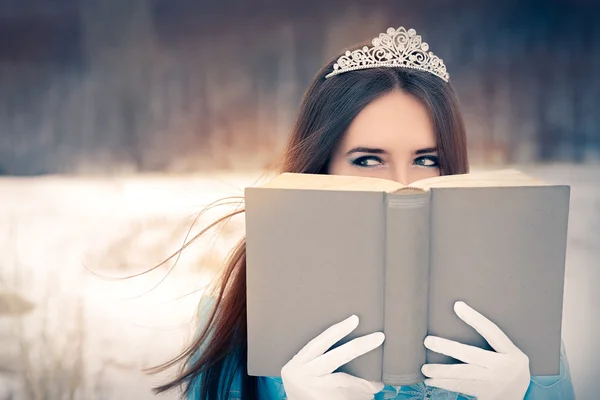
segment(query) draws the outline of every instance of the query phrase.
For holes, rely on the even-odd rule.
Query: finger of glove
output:
[[[508,354],[509,353],[520,352],[520,351],[500,328],[490,320],[472,308],[462,301],[457,301],[454,306],[454,310],[458,317],[477,331],[489,344],[496,352]]]
[[[453,365],[441,364],[425,364],[421,369],[422,373],[428,378],[443,379],[460,379],[478,381],[490,381],[492,377],[490,370],[475,365],[467,364],[457,364]]]
[[[428,386],[431,386],[446,390],[447,391],[459,393],[475,397],[479,400],[483,399],[489,384],[483,382],[454,379],[427,379],[423,382]]]
[[[359,319],[355,314],[345,320],[338,323],[328,328],[316,337],[313,339],[300,350],[295,357],[300,362],[305,363],[312,360],[326,352],[330,347],[349,334],[358,326]]]
[[[484,367],[488,367],[494,364],[494,358],[497,354],[474,346],[462,344],[458,342],[435,336],[426,336],[424,343],[425,346],[432,351],[449,356],[466,363]]]
[[[384,384],[379,382],[373,382],[344,373],[340,372],[336,372],[319,378],[321,384],[328,389],[334,389],[343,388],[348,389],[365,394],[375,394],[383,390]]]
[[[385,336],[382,332],[377,332],[357,338],[356,338],[336,348],[331,350],[309,362],[306,365],[311,376],[320,376],[330,374],[343,365],[364,354],[369,352],[378,347],[383,343]]]
[[[373,387],[373,388],[375,391],[375,393],[379,393],[380,392],[384,389],[385,385],[384,383],[375,381],[368,381]]]

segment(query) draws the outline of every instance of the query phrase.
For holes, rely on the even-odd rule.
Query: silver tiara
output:
[[[346,51],[345,55],[341,56],[334,65],[333,70],[326,78],[349,71],[363,69],[383,67],[402,67],[416,69],[432,73],[448,83],[449,78],[444,61],[429,51],[429,45],[421,40],[421,36],[417,35],[414,29],[407,30],[403,27],[396,29],[389,27],[386,33],[382,33],[372,40],[373,47],[364,46],[363,48],[352,51]]]

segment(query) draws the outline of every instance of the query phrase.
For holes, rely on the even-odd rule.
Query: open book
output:
[[[262,186],[246,188],[248,374],[259,376],[279,376],[281,368],[308,342],[330,326],[356,313],[360,319],[359,328],[339,345],[355,337],[381,330],[387,335],[383,346],[350,362],[341,370],[363,378],[392,385],[411,385],[424,379],[420,371],[424,363],[457,363],[453,359],[427,350],[422,343],[427,334],[435,335],[488,349],[486,341],[454,314],[452,304],[461,299],[497,324],[529,358],[532,375],[554,375],[559,373],[565,259],[570,191],[569,186],[548,184],[513,169],[424,179],[406,187],[394,181],[361,177],[284,173]]]

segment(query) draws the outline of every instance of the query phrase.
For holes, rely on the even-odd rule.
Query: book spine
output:
[[[429,285],[430,215],[430,191],[388,194],[386,198],[385,255],[384,331],[386,338],[383,347],[383,372],[382,379],[385,384],[394,386],[411,385],[421,382],[424,378],[420,370],[426,359],[426,351],[423,342],[427,334]]]

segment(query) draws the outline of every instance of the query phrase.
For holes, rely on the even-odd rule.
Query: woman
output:
[[[345,54],[324,66],[305,93],[279,172],[357,175],[395,180],[405,184],[428,177],[468,172],[467,149],[463,119],[443,61],[428,51],[428,45],[412,30],[390,28],[373,40],[372,44]],[[528,359],[494,324],[465,304],[458,301],[455,307],[456,314],[483,336],[497,352],[486,351],[440,338],[427,337],[424,344],[430,349],[463,360],[464,364],[449,366],[425,365],[422,372],[430,378],[420,385],[396,388],[333,372],[337,367],[381,345],[384,333],[378,332],[351,341],[335,350],[326,352],[332,345],[350,333],[359,324],[355,315],[331,327],[304,347],[282,370],[282,378],[252,377],[246,374],[245,242],[241,241],[234,250],[223,272],[214,300],[199,307],[203,328],[196,341],[181,355],[163,368],[184,360],[186,367],[176,379],[158,388],[157,393],[185,384],[188,399],[284,399],[298,400],[317,399],[399,399],[459,399],[475,396],[482,399],[574,399],[566,357],[562,352],[560,377],[530,378]]]

